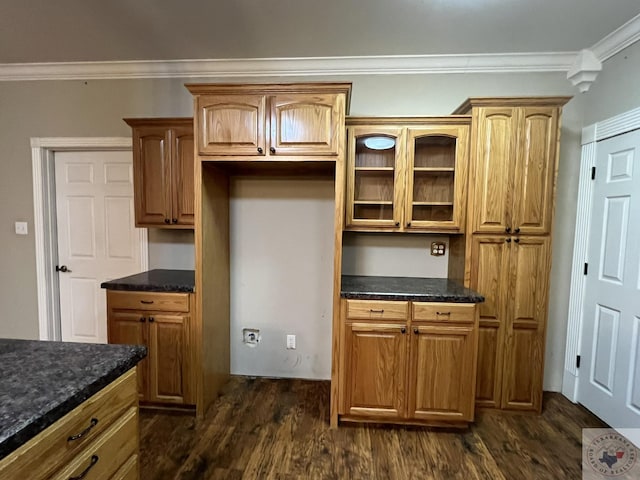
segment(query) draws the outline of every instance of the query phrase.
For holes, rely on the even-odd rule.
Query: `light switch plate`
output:
[[[446,244],[443,242],[432,242],[431,244],[431,248],[430,252],[432,256],[442,256],[445,254],[446,248]]]
[[[27,222],[15,222],[15,233],[18,235],[27,235],[28,233],[28,226]]]

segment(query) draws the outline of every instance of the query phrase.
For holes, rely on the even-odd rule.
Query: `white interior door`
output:
[[[55,172],[58,245],[58,265],[63,269],[59,273],[61,335],[63,341],[107,343],[106,296],[100,285],[103,281],[141,272],[142,266],[141,257],[142,245],[146,240],[134,226],[132,166],[132,153],[125,151],[96,151],[92,152],[55,152]]]
[[[616,429],[640,427],[640,291],[640,130],[597,142],[596,174],[590,223],[588,258],[589,265],[586,283],[582,339],[580,353],[582,359],[578,384],[578,401]],[[635,443],[638,439],[629,438]]]

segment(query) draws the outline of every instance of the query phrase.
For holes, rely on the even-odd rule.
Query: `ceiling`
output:
[[[55,62],[130,60],[213,59],[292,57],[454,54],[544,52],[574,52],[591,46],[640,13],[640,1],[636,0],[179,0],[1,0],[0,5],[0,63]]]

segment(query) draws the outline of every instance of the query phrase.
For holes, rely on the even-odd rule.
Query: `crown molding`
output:
[[[299,76],[328,76],[377,74],[472,73],[547,72],[567,71],[575,61],[576,52],[544,52],[540,53],[513,53],[491,54],[448,55],[353,56],[337,57],[271,58],[193,60],[139,61],[77,62],[0,64],[0,81],[62,80],[114,79],[175,78],[276,77]]]
[[[597,59],[602,62],[610,58],[625,48],[640,40],[640,14],[639,14],[606,36],[590,48]]]

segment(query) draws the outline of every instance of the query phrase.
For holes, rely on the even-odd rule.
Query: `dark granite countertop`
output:
[[[180,292],[191,293],[195,291],[195,275],[193,270],[181,270],[155,269],[149,271],[105,282],[101,284],[102,288],[113,290],[136,291],[169,292]]]
[[[0,339],[0,460],[32,438],[133,367],[147,355],[145,346],[92,344]]]
[[[470,303],[484,302],[484,297],[476,292],[464,287],[458,283],[445,278],[422,278],[400,277],[360,276],[342,275],[341,297],[351,299],[391,300],[408,301],[437,302]]]

